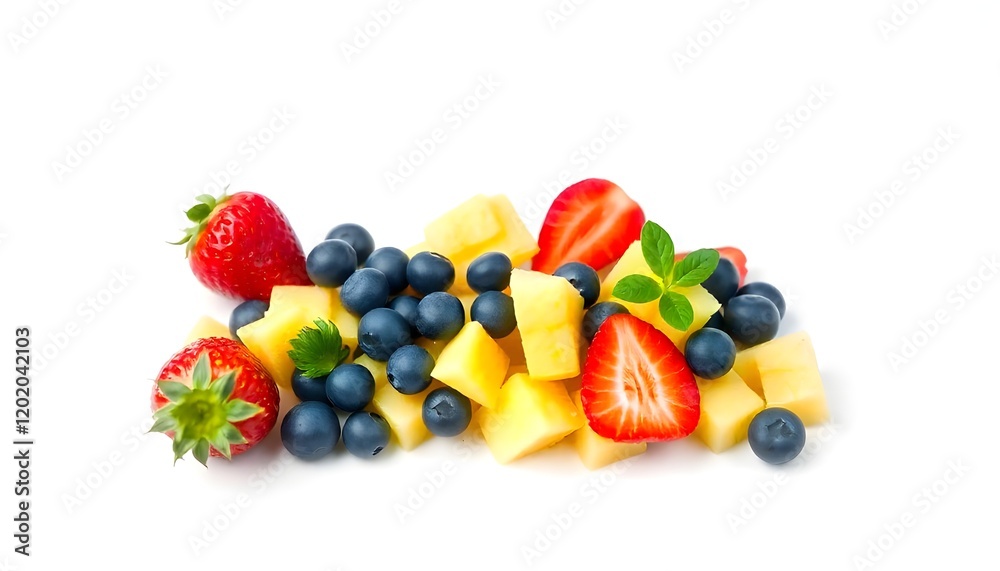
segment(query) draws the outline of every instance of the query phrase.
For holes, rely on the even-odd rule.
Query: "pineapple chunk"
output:
[[[422,337],[415,342],[415,344],[427,350],[434,359],[437,360],[448,343],[448,341],[439,340],[437,341]]]
[[[387,372],[387,363],[376,361],[366,355],[362,355],[353,361],[354,363],[362,366],[369,370],[375,381],[375,385],[376,391],[388,384]]]
[[[422,407],[427,394],[431,391],[443,385],[433,382],[426,390],[416,395],[404,395],[387,383],[377,390],[373,398],[371,407],[386,420],[390,427],[392,434],[402,449],[411,451],[432,436],[424,424],[422,417]]]
[[[703,327],[722,305],[701,285],[687,288],[676,288],[675,291],[685,296],[692,305],[694,312],[694,319],[691,326],[686,331],[680,331],[667,324],[660,315],[657,303],[637,304],[623,301],[612,296],[613,290],[618,281],[628,275],[637,274],[655,277],[646,263],[642,253],[640,240],[630,245],[620,260],[612,269],[602,283],[599,301],[616,301],[629,309],[630,313],[651,324],[670,338],[674,345],[682,349],[690,334]]]
[[[429,251],[429,247],[426,242],[422,242],[408,248],[403,251],[407,256],[411,258],[418,253],[425,251]]]
[[[695,434],[714,452],[719,453],[746,439],[749,425],[754,416],[764,408],[764,401],[744,383],[743,379],[733,370],[716,380],[696,379],[701,393],[701,415]]]
[[[502,465],[531,453],[553,445],[585,424],[585,417],[574,405],[562,382],[541,382],[531,379],[526,374],[513,375],[502,387],[495,410],[483,406],[474,415],[483,433],[484,438],[494,457]]]
[[[238,330],[237,334],[244,344],[262,363],[279,387],[289,388],[292,374],[295,367],[287,353],[291,349],[290,340],[296,337],[301,328],[303,311],[293,308],[278,312],[269,310],[262,319],[246,325]]]
[[[191,343],[196,340],[211,337],[216,337],[231,338],[231,334],[228,327],[215,319],[206,315],[201,317],[196,323],[188,335],[184,343],[186,345]]]
[[[559,380],[577,376],[580,372],[580,345],[583,314],[583,299],[575,288],[566,279],[538,272],[514,269],[511,276],[511,290],[526,363],[532,378],[540,381]]]
[[[509,358],[478,322],[468,322],[437,358],[432,377],[453,388],[473,401],[490,408],[495,407],[509,364]]]
[[[732,369],[742,378],[746,385],[754,391],[759,396],[763,399],[764,393],[761,384],[760,375],[755,360],[756,353],[748,350],[738,352]]]
[[[800,332],[781,337],[746,350],[738,358],[743,370],[754,367],[758,375],[761,388],[767,407],[782,407],[792,411],[807,425],[820,424],[830,418],[815,353],[808,333]]]
[[[644,453],[647,448],[647,443],[619,443],[599,435],[591,429],[589,425],[585,424],[571,436],[572,442],[583,464],[590,470],[595,470],[622,460]],[[572,399],[580,414],[585,415],[579,389],[570,394]]]
[[[452,293],[472,293],[465,278],[468,266],[475,258],[484,253],[494,251],[502,252],[510,257],[515,267],[531,259],[538,251],[537,244],[507,197],[502,195],[492,196],[477,195],[456,207],[429,224],[425,230],[425,242],[410,249],[415,251],[410,254],[425,250],[437,252],[449,258],[455,266],[456,278]]]
[[[519,330],[516,328],[511,334],[503,338],[497,340],[498,345],[502,348],[509,358],[511,367],[520,366],[525,366],[526,372],[526,361],[522,344],[522,340]]]
[[[357,337],[358,319],[344,308],[340,300],[339,289],[314,286],[286,286],[273,286],[272,293],[268,312],[280,312],[294,308],[302,312],[303,316],[300,328],[305,327],[314,327],[314,322],[318,317],[331,321],[337,326],[343,341],[352,351],[357,348]]]

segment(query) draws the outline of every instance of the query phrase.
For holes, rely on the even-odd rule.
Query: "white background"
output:
[[[532,568],[865,569],[864,556],[883,569],[985,568],[996,562],[997,465],[995,444],[997,287],[983,261],[998,251],[996,221],[1000,59],[997,3],[898,0],[686,2],[564,2],[565,21],[551,20],[558,2],[407,2],[372,39],[357,35],[388,2],[246,2],[220,15],[217,2],[70,2],[48,18],[34,0],[15,0],[2,6],[0,169],[4,339],[13,362],[14,327],[32,326],[36,358],[32,399],[31,558],[13,554],[14,462],[0,462],[7,568],[211,569],[519,568],[528,565],[524,548],[539,549]],[[406,454],[395,449],[368,463],[339,452],[321,463],[281,463],[279,434],[231,464],[172,463],[168,439],[145,436],[151,380],[200,314],[226,319],[233,304],[204,290],[190,274],[180,249],[166,245],[184,224],[181,210],[233,159],[239,169],[232,189],[261,191],[281,204],[307,250],[338,222],[361,222],[385,245],[410,246],[426,222],[474,193],[506,193],[536,231],[553,181],[600,176],[617,182],[674,235],[680,249],[736,244],[749,255],[752,278],[773,281],[791,298],[784,331],[807,328],[815,342],[835,422],[810,432],[810,452],[792,467],[773,468],[755,459],[745,444],[718,456],[689,441],[654,446],[624,473],[586,473],[570,449],[560,448],[502,468],[480,446],[439,439]],[[403,183],[391,190],[384,176],[438,127],[447,137]],[[770,137],[778,147],[741,187],[724,197],[717,185]],[[948,129],[959,137],[917,178],[910,162]],[[499,85],[459,122],[449,108],[473,95],[482,77]],[[583,510],[548,546],[537,538],[576,501]],[[429,499],[403,522],[395,511],[422,487]],[[921,346],[909,361],[894,368],[889,357],[913,337]],[[263,133],[276,108],[295,116],[278,134]],[[13,366],[9,366],[2,410],[13,425]],[[104,120],[109,131],[94,149],[80,142]],[[906,186],[887,208],[876,200],[897,179]],[[62,173],[69,146],[85,150],[81,165]],[[253,156],[239,151],[252,135],[271,140]],[[919,325],[936,316],[948,321],[925,337]],[[248,499],[234,518],[224,514],[241,493]],[[267,483],[254,474],[270,466],[282,474]],[[428,484],[449,461],[456,467],[435,486]],[[863,208],[875,215],[851,234]],[[790,130],[785,115],[809,117]],[[194,550],[191,538],[208,538],[206,549]],[[813,88],[830,93],[825,102],[809,96]],[[978,290],[959,301],[957,285]],[[348,58],[343,45],[367,44]]]

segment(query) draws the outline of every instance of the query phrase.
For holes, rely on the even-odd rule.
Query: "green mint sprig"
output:
[[[350,351],[343,343],[341,335],[336,325],[328,320],[315,319],[316,328],[306,327],[302,328],[297,337],[289,342],[292,348],[288,353],[295,366],[302,371],[306,377],[317,378],[328,374],[348,357]]]
[[[715,271],[720,259],[719,252],[713,249],[701,249],[691,252],[676,264],[674,244],[669,234],[655,222],[647,221],[641,230],[641,248],[644,259],[656,278],[638,274],[625,276],[615,285],[612,295],[626,302],[645,304],[658,300],[659,313],[667,324],[681,331],[687,330],[693,322],[694,311],[689,300],[675,289],[700,285]]]

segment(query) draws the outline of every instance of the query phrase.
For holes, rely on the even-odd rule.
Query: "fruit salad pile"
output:
[[[391,445],[410,451],[432,437],[452,437],[479,430],[497,462],[507,463],[569,439],[585,466],[593,470],[645,452],[647,444],[694,436],[715,453],[747,440],[758,457],[775,465],[793,460],[805,444],[805,426],[826,422],[829,413],[811,339],[803,332],[777,336],[787,305],[779,290],[766,282],[747,282],[746,256],[734,247],[676,253],[671,236],[616,184],[592,178],[565,188],[549,209],[537,242],[505,196],[474,196],[425,227],[425,241],[405,250],[377,244],[366,228],[348,223],[338,225],[306,255],[283,212],[266,197],[246,191],[220,198],[201,196],[187,214],[193,225],[182,238],[194,276],[211,290],[239,301],[226,326],[206,316],[197,323],[185,346],[165,363],[153,387],[154,428],[172,438],[175,460],[190,453],[204,465],[210,456],[232,457],[258,444],[278,423],[280,397],[296,399],[279,424],[283,446],[296,457],[314,460],[334,452],[340,442],[355,457],[374,458]]]

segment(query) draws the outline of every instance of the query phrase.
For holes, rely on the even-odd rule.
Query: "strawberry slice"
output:
[[[581,399],[590,426],[597,434],[618,442],[648,442],[673,440],[687,436],[696,428],[700,417],[700,394],[693,375],[686,363],[684,355],[666,336],[651,325],[629,314],[616,314],[609,317],[599,329],[588,352],[582,378]]]
[[[639,239],[645,217],[641,207],[619,187],[610,181],[599,179],[587,179],[569,186],[556,197],[547,214],[539,236],[539,253],[532,259],[532,270],[551,274],[562,265],[569,262],[581,262],[599,270],[619,260],[630,244]]]
[[[739,248],[733,247],[719,247],[715,249],[719,252],[721,257],[729,259],[737,267],[740,277],[740,286],[744,285],[747,272],[747,260],[746,256]],[[685,257],[688,252],[680,253],[675,256],[675,261],[679,261]]]

